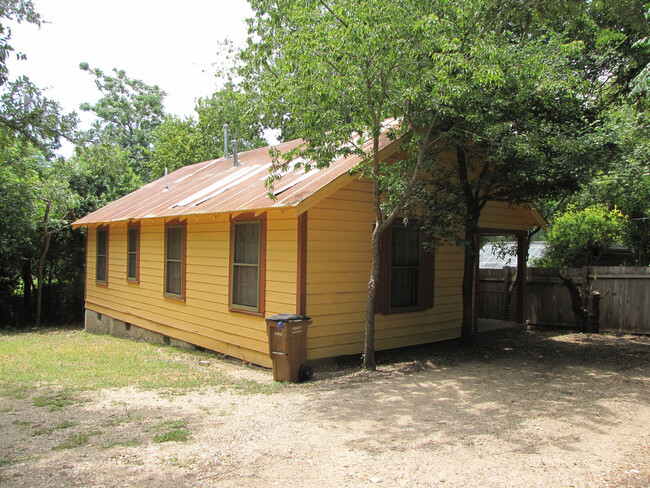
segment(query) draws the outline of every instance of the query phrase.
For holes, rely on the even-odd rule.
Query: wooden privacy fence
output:
[[[562,273],[573,280],[576,285],[584,289],[586,280],[593,291],[600,291],[600,331],[642,334],[650,334],[650,267],[590,267],[589,268],[563,269]],[[575,327],[576,319],[571,307],[571,297],[567,288],[558,277],[559,268],[527,268],[526,316],[531,324]],[[509,283],[514,279],[515,268],[503,269],[481,269],[479,273],[478,316],[482,318],[509,320],[516,316],[516,287],[508,301]],[[509,316],[505,316],[508,302],[512,304],[509,310]]]

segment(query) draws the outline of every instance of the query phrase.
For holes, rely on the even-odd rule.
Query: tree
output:
[[[304,163],[307,168],[326,166],[337,156],[356,152],[362,159],[361,173],[372,180],[375,221],[371,244],[372,258],[366,307],[364,368],[374,369],[374,317],[376,293],[380,265],[379,242],[382,234],[403,211],[423,171],[436,173],[438,163],[435,155],[444,148],[443,142],[458,130],[457,117],[448,107],[464,92],[463,86],[456,82],[459,66],[466,53],[455,53],[463,38],[452,19],[455,11],[462,11],[466,5],[440,4],[415,0],[400,2],[317,1],[287,1],[257,0],[251,3],[257,15],[250,23],[254,38],[249,40],[250,47],[243,53],[245,85],[250,92],[258,93],[264,122],[269,126],[289,128],[294,136],[301,136],[306,143],[275,163],[268,183],[271,188],[290,159],[299,154],[312,163]],[[408,134],[403,148],[405,157],[388,165],[381,160],[378,150],[384,119],[397,116],[402,123],[390,133],[394,138]],[[489,44],[475,43],[472,48],[473,78],[488,84],[501,82],[502,74],[494,68],[494,51]],[[372,149],[368,155],[359,146],[366,136],[372,139]],[[473,10],[473,21],[478,21],[480,12]]]
[[[54,236],[60,229],[64,212],[61,207],[68,207],[72,196],[67,188],[67,173],[60,172],[62,161],[54,161],[54,151],[60,147],[61,138],[73,140],[77,121],[76,113],[63,114],[59,104],[45,96],[44,92],[24,77],[9,82],[6,60],[14,48],[10,45],[11,31],[4,25],[6,19],[29,22],[40,25],[41,20],[31,0],[4,0],[0,4],[0,101],[0,191],[3,197],[0,206],[0,296],[4,305],[1,318],[3,324],[28,323],[31,318],[34,263],[37,259],[37,323],[41,321],[41,308],[48,256]],[[20,293],[23,298],[22,315],[17,303]],[[25,58],[22,53],[16,53],[19,59]],[[50,272],[54,266],[50,264]]]
[[[62,137],[71,141],[75,139],[74,132],[78,122],[77,113],[62,114],[60,104],[44,96],[43,92],[24,76],[14,81],[7,83],[4,91],[0,96],[0,129],[13,137],[25,140],[44,152],[47,157],[53,157],[54,151],[60,147]]]
[[[154,129],[153,136],[153,150],[150,164],[151,174],[155,177],[163,176],[165,169],[173,171],[184,166],[216,157],[215,153],[210,151],[211,147],[207,149],[203,143],[203,138],[194,119],[190,117],[184,119],[174,116],[169,116],[163,123]]]
[[[602,153],[602,141],[593,135],[596,110],[589,105],[595,101],[581,66],[574,63],[581,55],[582,43],[569,39],[562,31],[546,30],[543,17],[519,4],[485,0],[438,2],[416,1],[363,3],[350,0],[302,2],[261,0],[252,3],[257,13],[250,30],[256,37],[242,57],[247,64],[243,77],[260,96],[265,123],[279,127],[288,125],[307,142],[298,151],[316,161],[316,166],[327,165],[335,154],[358,150],[349,134],[367,134],[377,140],[384,117],[398,117],[403,122],[396,136],[409,132],[403,160],[387,166],[377,159],[377,145],[364,161],[363,174],[373,180],[376,221],[372,241],[373,257],[366,312],[365,368],[373,368],[374,295],[379,264],[378,244],[381,233],[410,201],[412,207],[435,209],[435,214],[424,215],[428,233],[433,236],[458,236],[466,248],[463,284],[463,339],[471,339],[474,264],[477,250],[475,240],[479,217],[487,201],[493,199],[525,204],[532,196],[552,195],[560,188],[577,188],[577,180],[588,177]],[[439,162],[434,156],[445,149],[456,153],[456,162]],[[280,162],[273,169],[279,172],[286,163]]]
[[[250,96],[240,88],[231,83],[227,83],[224,88],[216,91],[209,97],[198,99],[195,109],[197,116],[183,119],[176,117],[169,117],[153,131],[153,148],[150,165],[153,176],[161,176],[166,168],[172,171],[186,165],[224,156],[223,124],[228,124],[229,140],[238,140],[238,150],[243,151],[268,145],[263,135],[261,119],[256,113]]]
[[[0,193],[2,197],[0,201],[0,270],[0,298],[3,304],[0,320],[2,324],[21,322],[19,308],[15,300],[18,291],[23,287],[23,297],[29,300],[24,306],[23,316],[28,317],[31,306],[31,258],[34,252],[32,216],[36,206],[34,191],[39,176],[33,165],[40,155],[33,147],[17,143],[10,137],[0,131]]]
[[[48,166],[37,188],[37,197],[40,204],[39,207],[43,242],[38,261],[37,281],[36,326],[41,326],[43,289],[44,283],[44,267],[46,258],[50,248],[52,237],[68,227],[74,218],[73,206],[75,197],[70,190],[64,160],[59,159],[53,164]]]
[[[8,70],[6,66],[7,59],[11,52],[14,52],[14,48],[9,44],[12,36],[11,28],[6,25],[6,20],[13,20],[17,22],[28,22],[40,26],[41,20],[40,16],[35,10],[32,0],[3,0],[0,4],[0,86],[4,85],[8,79]],[[25,55],[17,51],[16,56],[19,59],[24,59]]]
[[[68,180],[70,188],[77,197],[75,204],[75,212],[78,217],[85,215],[137,189],[142,183],[140,177],[136,175],[131,165],[127,151],[115,144],[105,143],[101,143],[94,145],[86,146],[77,146],[73,155],[69,158],[68,163],[70,167]]]
[[[566,212],[556,218],[547,231],[545,238],[547,245],[542,260],[544,265],[552,267],[576,267],[591,266],[599,264],[599,259],[613,244],[620,242],[625,226],[626,219],[619,209],[609,209],[600,203],[581,210],[570,204]]]
[[[151,156],[153,130],[165,121],[164,100],[166,93],[156,85],[151,86],[138,79],[129,78],[123,70],[113,69],[114,77],[96,68],[92,69],[86,62],[80,64],[80,69],[89,72],[95,79],[95,84],[103,96],[93,105],[85,103],[80,106],[81,110],[94,113],[97,118],[92,127],[84,136],[86,142],[114,143],[127,151],[135,172],[146,182],[150,179],[148,164]]]
[[[442,223],[439,214],[426,216],[428,230],[432,232],[441,226],[454,229],[465,249],[463,284],[463,313],[462,334],[463,342],[472,342],[474,272],[477,253],[476,236],[481,213],[487,202],[492,200],[524,205],[539,198],[552,198],[571,193],[606,165],[613,152],[612,145],[598,128],[604,100],[594,88],[593,73],[584,70],[584,43],[571,37],[559,18],[550,17],[556,30],[548,29],[550,12],[538,12],[534,3],[529,11],[523,5],[510,8],[499,3],[479,2],[472,6],[469,2],[447,17],[458,31],[458,38],[463,39],[451,53],[456,74],[452,87],[460,93],[458,97],[441,101],[440,110],[454,115],[458,129],[449,135],[448,142],[457,155],[457,166],[431,176],[419,198],[425,209],[458,208],[458,213],[446,213]],[[498,83],[484,81],[476,74],[474,54],[477,46],[488,45],[493,53],[491,67],[502,76]],[[443,189],[429,196],[426,187]]]

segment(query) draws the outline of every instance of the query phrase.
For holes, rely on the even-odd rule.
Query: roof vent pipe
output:
[[[165,181],[165,187],[163,191],[167,191],[169,189],[168,186],[168,169],[169,168],[165,167],[164,175]]]
[[[224,143],[224,159],[228,159],[229,157],[229,144],[228,137],[229,137],[228,130],[229,125],[226,122],[224,125],[223,123]]]
[[[237,140],[233,140],[231,144],[232,144],[233,152],[233,159],[234,167],[240,166],[239,165],[238,156],[238,152],[237,150],[238,146],[238,142]]]

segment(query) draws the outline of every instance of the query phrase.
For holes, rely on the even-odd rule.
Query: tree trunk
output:
[[[561,272],[557,272],[559,277],[567,288],[571,297],[571,306],[576,319],[576,325],[579,332],[583,332],[587,330],[589,326],[589,318],[588,307],[584,307],[583,298],[580,289],[570,277],[564,276]]]
[[[43,226],[44,244],[39,258],[38,269],[37,303],[36,304],[36,319],[35,326],[41,326],[42,308],[42,294],[44,277],[43,276],[44,262],[49,249],[52,233],[48,228],[49,215],[52,203],[52,201],[48,201],[46,204],[46,209],[44,217]]]
[[[515,268],[515,274],[511,282],[507,285],[505,297],[504,310],[504,320],[509,321],[511,320],[512,312],[512,298],[517,282],[519,274],[517,268]],[[509,280],[509,271],[507,276]]]
[[[464,266],[462,286],[462,313],[461,336],[461,344],[470,346],[473,342],[473,331],[474,315],[473,311],[474,285],[474,279],[476,256],[476,234],[471,225],[467,224],[465,231],[465,239],[467,240],[464,251]]]
[[[459,182],[461,187],[461,191],[464,198],[467,212],[464,230],[465,247],[464,252],[464,266],[462,286],[462,310],[461,341],[462,345],[472,345],[474,332],[473,330],[474,316],[473,309],[475,268],[477,253],[476,231],[480,214],[480,206],[470,184],[465,152],[459,148],[457,152]]]
[[[364,369],[373,371],[377,369],[374,355],[375,329],[375,310],[377,286],[380,267],[380,240],[383,226],[376,225],[372,235],[372,240],[371,273],[368,285],[368,292],[366,306],[366,318],[363,366]]]
[[[424,140],[420,143],[417,161],[403,194],[389,215],[384,218],[381,206],[381,189],[379,185],[380,171],[379,146],[379,129],[373,136],[373,147],[372,166],[374,179],[373,184],[373,207],[375,214],[375,227],[372,234],[371,255],[371,272],[368,284],[368,292],[366,304],[366,315],[363,369],[372,371],[376,370],[376,366],[374,354],[375,350],[375,310],[377,287],[381,262],[380,249],[380,239],[383,232],[403,209],[416,184],[419,180],[420,170],[422,166],[427,149],[434,141],[430,139],[434,125],[431,123]],[[379,117],[374,117],[375,125],[380,128]]]
[[[24,259],[22,269],[23,293],[23,324],[26,325],[30,324],[32,320],[32,291],[33,285],[31,263],[30,259]]]

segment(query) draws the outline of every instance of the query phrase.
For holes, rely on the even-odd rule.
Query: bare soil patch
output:
[[[650,487],[650,337],[586,335],[544,330],[510,331],[483,334],[473,348],[460,348],[454,343],[436,344],[377,355],[380,364],[376,374],[358,371],[358,357],[316,365],[315,381],[302,385],[291,385],[274,393],[245,393],[222,388],[204,388],[187,392],[146,391],[129,388],[86,392],[60,406],[51,406],[52,386],[43,387],[44,405],[34,405],[38,392],[25,397],[4,391],[0,397],[0,487],[250,487],[289,486],[347,487],[368,486],[405,487],[610,487]],[[268,370],[216,359],[201,367],[220,368],[228,374],[270,384],[273,376]]]

